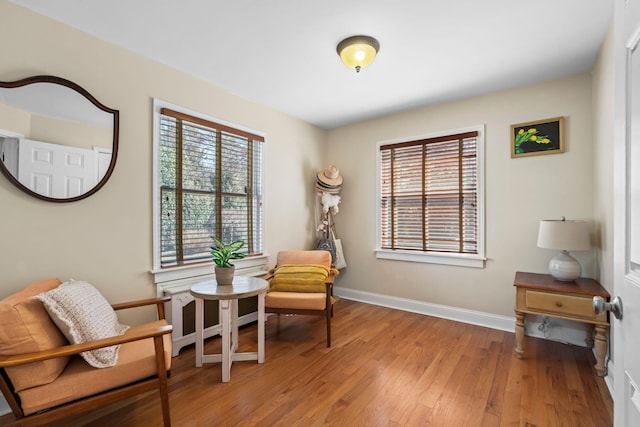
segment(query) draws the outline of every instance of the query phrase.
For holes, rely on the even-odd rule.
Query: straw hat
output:
[[[341,186],[343,182],[343,178],[340,175],[339,171],[334,165],[330,165],[324,170],[318,172],[317,177],[317,181],[321,186],[329,188],[334,188]]]
[[[316,189],[322,192],[333,194],[337,194],[341,191],[341,186],[333,187],[326,187],[322,185],[321,185],[317,180],[315,185]]]

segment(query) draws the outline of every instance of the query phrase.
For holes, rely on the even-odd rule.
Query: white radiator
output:
[[[210,274],[164,282],[158,285],[158,295],[170,295],[172,298],[170,302],[165,303],[165,310],[167,321],[173,325],[172,340],[172,357],[177,356],[182,348],[187,345],[195,343],[195,332],[183,335],[184,325],[183,308],[191,302],[194,301],[194,297],[190,294],[190,290],[193,284],[206,280],[215,279],[215,274]],[[236,275],[249,276],[261,276],[267,273],[262,265],[259,269],[251,268],[236,271]],[[239,327],[257,320],[257,312],[253,312],[239,317]],[[220,334],[220,325],[218,324],[204,328],[204,339]]]

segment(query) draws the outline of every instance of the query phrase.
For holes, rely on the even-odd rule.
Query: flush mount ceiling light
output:
[[[367,66],[372,62],[380,47],[379,43],[374,37],[359,35],[347,38],[341,41],[337,46],[337,52],[347,67],[354,68],[358,73],[363,68]]]

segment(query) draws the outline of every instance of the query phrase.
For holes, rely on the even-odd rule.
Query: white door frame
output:
[[[614,43],[615,79],[613,183],[614,198],[613,263],[613,295],[622,297],[623,318],[617,321],[611,314],[612,332],[614,427],[624,427],[640,424],[640,342],[635,335],[640,329],[640,266],[638,225],[640,216],[640,204],[636,198],[640,190],[640,170],[637,159],[640,142],[640,66],[640,0],[616,0],[614,21],[615,38]]]

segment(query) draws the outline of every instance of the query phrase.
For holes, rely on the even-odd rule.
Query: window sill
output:
[[[150,272],[154,275],[154,282],[160,287],[169,282],[173,282],[188,279],[195,279],[199,277],[204,277],[214,275],[214,262],[191,265],[159,269],[155,269]],[[266,267],[268,256],[262,255],[234,261],[236,269],[236,274],[241,275],[253,275],[251,273],[262,272]]]
[[[416,262],[436,264],[477,268],[484,268],[485,258],[478,255],[454,254],[428,253],[422,252],[395,250],[387,250],[375,249],[376,258],[400,261]]]

